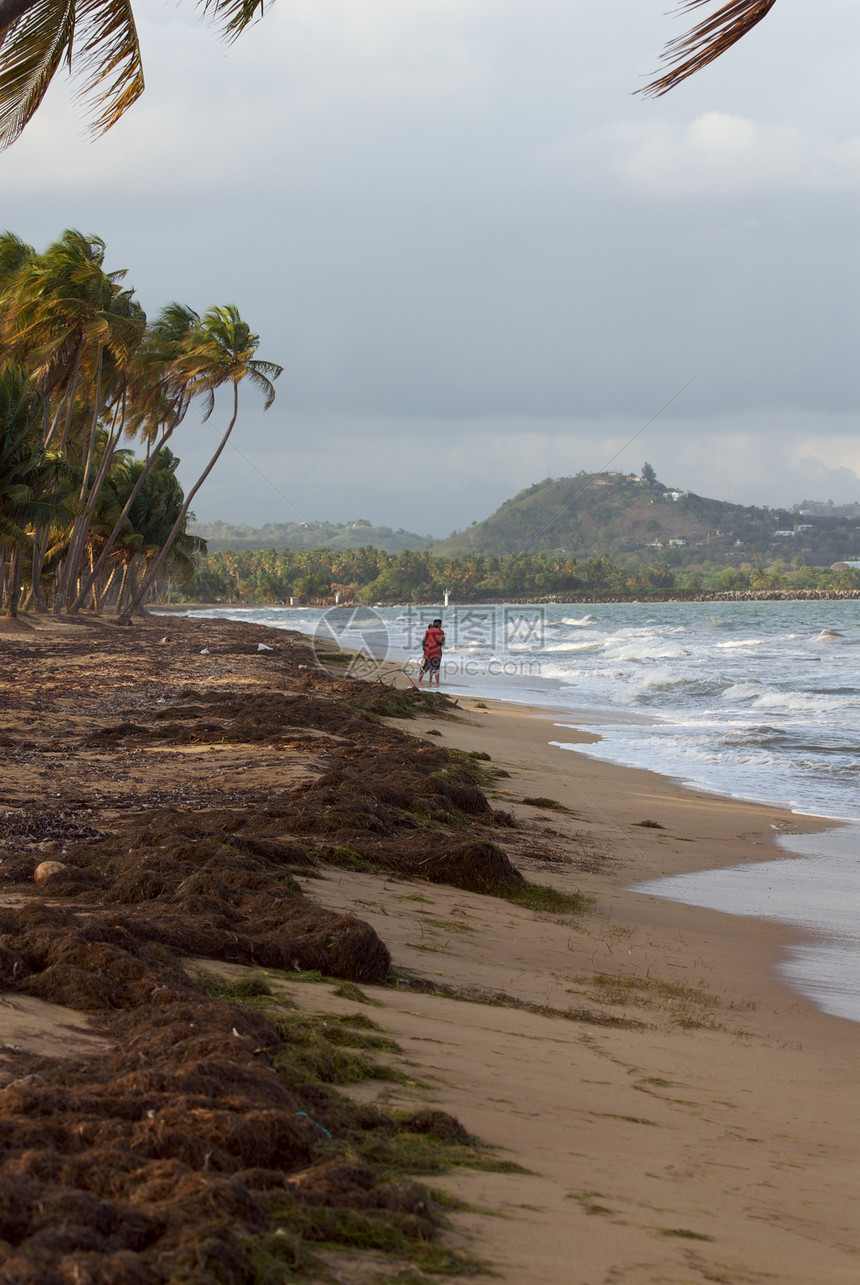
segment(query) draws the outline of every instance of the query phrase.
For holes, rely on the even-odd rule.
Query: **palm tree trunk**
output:
[[[94,584],[92,594],[93,608],[97,613],[99,609],[99,603],[98,586]],[[95,560],[91,545],[88,550],[89,554],[90,571],[91,571]]]
[[[46,449],[50,444],[57,431],[64,407],[66,412],[62,436],[59,449],[61,453],[65,453],[77,388],[79,380],[83,353],[83,345],[81,341],[78,346],[73,369],[65,394],[62,398],[48,436],[44,444]]]
[[[164,432],[155,450],[147,457],[145,465],[138,478],[90,575],[86,580],[75,601],[69,608],[69,614],[75,614],[79,611],[94,580],[99,576],[118,537],[140,489],[156,463],[160,452],[172,435],[174,428],[172,427]]]
[[[90,488],[83,511],[76,517],[66,568],[66,572],[61,590],[61,609],[72,595],[75,584],[79,581],[86,543],[101,490],[116,452],[125,422],[125,400],[123,396],[119,417],[115,419],[107,440],[98,472]],[[94,413],[93,424],[80,499],[84,498],[86,483],[93,459],[98,409]],[[92,580],[88,579],[86,588],[76,598],[75,603],[84,599]]]
[[[95,503],[93,496],[103,479],[102,469],[90,489],[91,508],[84,504],[87,494],[87,486],[94,453],[100,405],[103,358],[103,348],[99,346],[96,385],[87,450],[83,463],[81,485],[78,501],[78,506],[84,506],[75,517],[64,572],[54,610],[57,614],[62,610],[76,578],[83,553],[83,546],[88,525],[87,510],[91,513]],[[109,441],[106,445],[105,458],[109,466],[111,453]]]
[[[13,619],[18,617],[18,605],[20,593],[20,578],[21,550],[16,548],[12,551],[8,573],[8,616]]]
[[[86,495],[87,483],[95,451],[95,447],[99,415],[101,408],[101,391],[103,367],[103,349],[100,345],[98,354],[97,373],[95,395],[93,402],[93,411],[87,449],[87,453],[84,465],[80,495],[79,499],[82,503]]]
[[[65,419],[59,449],[60,455],[66,452],[74,405],[74,401],[78,385],[83,353],[83,342],[79,341],[73,370],[66,390],[44,443],[45,450],[49,446],[58,428],[63,408],[66,408]],[[63,578],[64,568],[59,568],[56,579],[58,593],[54,608],[55,613],[61,609],[63,594]],[[74,527],[71,538],[74,539]],[[1,6],[4,0],[0,0]]]
[[[107,602],[109,598],[109,592],[120,565],[117,561],[112,569],[104,585],[98,591],[99,610],[102,603]],[[94,585],[94,594],[98,586]]]
[[[117,592],[115,607],[117,616],[119,617],[126,597],[127,586],[131,565],[133,561],[133,557],[126,560],[123,566],[123,572]]]
[[[48,607],[41,593],[41,577],[44,558],[42,543],[45,533],[42,527],[36,527],[33,537],[32,557],[31,590],[33,606],[37,612],[44,613],[48,612]]]
[[[116,564],[112,570],[107,582],[102,591],[102,602],[104,608],[118,614],[120,605],[122,601],[128,571],[129,559],[126,558]],[[113,582],[119,569],[122,569],[118,584],[114,587]]]
[[[138,585],[137,566],[138,556],[136,554],[127,562],[118,596],[117,607],[117,614],[119,618],[119,623],[130,624],[132,615],[136,611],[135,601],[138,591]]]
[[[233,412],[229,423],[216,450],[205,469],[186,497],[182,507],[166,540],[148,572],[144,576],[143,582],[134,596],[128,609],[122,613],[122,623],[130,623],[130,617],[140,608],[166,561],[175,540],[183,526],[194,497],[208,477],[220,457],[232,431],[238,416],[238,382],[233,380]]]

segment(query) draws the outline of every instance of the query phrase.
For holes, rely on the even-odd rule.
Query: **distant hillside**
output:
[[[367,520],[357,520],[346,524],[323,522],[299,523],[270,523],[261,528],[255,528],[245,525],[232,525],[219,521],[207,523],[194,523],[189,528],[190,533],[205,539],[210,553],[230,551],[260,551],[273,548],[294,550],[326,547],[342,550],[370,546],[392,553],[429,548],[433,542],[432,537],[383,526],[374,527]]]
[[[792,507],[792,512],[805,516],[811,516],[831,518],[852,518],[860,521],[860,502],[855,502],[837,505],[831,500],[823,501],[805,500]]]
[[[802,557],[807,564],[828,566],[837,559],[853,557],[860,546],[860,530],[854,518],[733,504],[671,489],[657,480],[616,473],[582,474],[572,477],[546,480],[521,491],[486,520],[433,545],[433,555],[448,556],[476,553],[495,555],[562,551],[579,559],[607,556],[623,564],[684,566],[737,563],[747,560]]]

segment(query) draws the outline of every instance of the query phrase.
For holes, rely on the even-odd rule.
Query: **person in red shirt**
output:
[[[418,683],[422,681],[424,674],[428,674],[428,682],[432,685],[434,679],[439,686],[442,649],[446,642],[441,619],[435,619],[426,631],[422,643],[424,659],[418,677]]]

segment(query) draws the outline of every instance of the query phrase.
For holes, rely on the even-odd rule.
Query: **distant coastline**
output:
[[[603,603],[727,602],[860,600],[860,590],[811,589],[790,591],[770,590],[744,590],[707,593],[686,593],[682,591],[648,594],[583,594],[531,596],[515,596],[504,598],[473,598],[449,604],[452,608],[457,606],[532,605],[546,604],[597,605]],[[253,609],[285,607],[291,605],[280,602],[244,602],[240,600],[224,600],[207,603],[194,601],[147,605],[153,613],[211,610]],[[356,600],[337,602],[329,596],[304,600],[294,600],[292,607],[347,607],[363,605]],[[423,607],[439,605],[439,598],[430,598],[410,602],[388,601],[375,604],[388,607],[409,606]]]

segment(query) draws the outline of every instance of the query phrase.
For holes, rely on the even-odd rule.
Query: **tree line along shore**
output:
[[[838,570],[777,560],[766,566],[674,572],[663,564],[641,569],[620,566],[607,557],[579,560],[568,555],[545,554],[510,556],[471,555],[441,558],[424,551],[404,551],[393,555],[369,546],[355,550],[274,550],[213,553],[199,558],[194,572],[188,578],[168,577],[158,586],[158,603],[266,605],[327,605],[352,602],[371,604],[439,603],[448,592],[452,600],[465,603],[519,602],[662,600],[758,600],[770,598],[849,597],[860,595],[860,572],[848,567]]]

